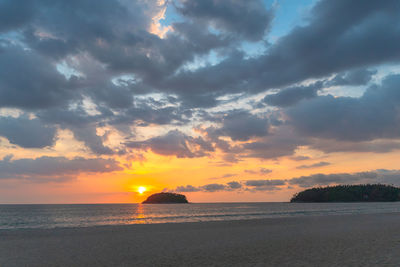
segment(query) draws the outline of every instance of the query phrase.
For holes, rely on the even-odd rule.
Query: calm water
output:
[[[70,227],[84,227],[102,225],[140,224],[212,221],[250,219],[280,217],[308,216],[323,215],[355,214],[400,212],[400,202],[395,203],[228,203],[184,204],[149,205],[137,204],[119,204],[43,205],[0,205],[0,229],[43,228]]]

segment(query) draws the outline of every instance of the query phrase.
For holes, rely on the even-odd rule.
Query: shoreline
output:
[[[41,231],[50,230],[48,231],[57,230],[73,230],[93,228],[124,227],[130,227],[148,225],[170,225],[199,224],[212,223],[235,222],[239,222],[258,221],[275,220],[284,219],[282,220],[291,219],[299,219],[313,217],[313,218],[317,217],[328,217],[335,216],[333,217],[342,216],[351,216],[374,215],[391,215],[400,214],[400,212],[384,212],[380,213],[361,213],[357,214],[351,213],[343,214],[333,214],[319,215],[321,214],[313,215],[298,215],[282,217],[271,217],[257,218],[239,219],[217,220],[200,221],[168,222],[137,223],[117,224],[105,224],[82,226],[57,226],[50,228],[40,227],[34,228],[36,227],[18,228],[0,229],[0,235],[9,231],[11,232],[20,231]]]
[[[108,228],[113,228],[111,227],[119,228],[140,226],[163,225],[169,226],[170,225],[200,224],[225,223],[234,223],[232,222],[245,223],[251,221],[258,221],[281,220],[299,219],[308,218],[313,218],[313,219],[329,217],[338,217],[342,216],[344,217],[351,216],[388,215],[399,215],[400,217],[400,212],[384,212],[380,213],[362,213],[356,214],[352,213],[344,214],[313,215],[299,215],[301,216],[295,215],[296,216],[278,217],[253,218],[245,219],[219,220],[199,221],[177,222],[163,222],[141,223],[115,224],[90,225],[88,226],[58,226],[51,228],[37,227],[39,228],[22,228],[0,229],[0,235],[8,232],[25,231],[42,231],[65,230],[73,230],[93,228],[95,229]]]
[[[400,213],[379,213],[375,214],[337,215],[221,221],[125,225],[113,225],[48,229],[26,229],[0,230],[0,266],[255,266],[372,266],[398,266],[400,259]]]

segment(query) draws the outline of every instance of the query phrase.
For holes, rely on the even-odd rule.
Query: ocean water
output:
[[[115,225],[138,224],[194,222],[251,219],[285,217],[351,214],[361,214],[395,212],[400,212],[400,202],[392,202],[390,203],[215,203],[181,204],[76,204],[54,205],[0,205],[0,229],[48,228],[69,227],[85,227],[105,225]]]

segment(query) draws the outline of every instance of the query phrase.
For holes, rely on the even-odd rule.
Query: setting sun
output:
[[[143,194],[146,190],[146,188],[142,186],[138,187],[138,192],[139,194]]]

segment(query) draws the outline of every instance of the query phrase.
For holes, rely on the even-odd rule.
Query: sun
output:
[[[139,186],[138,188],[138,192],[139,194],[143,194],[146,190],[146,188],[142,186]]]

